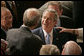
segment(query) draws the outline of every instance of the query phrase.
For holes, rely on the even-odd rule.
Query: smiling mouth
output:
[[[43,24],[46,25],[48,24]]]

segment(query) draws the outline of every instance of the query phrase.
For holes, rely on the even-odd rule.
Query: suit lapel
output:
[[[40,36],[41,36],[44,43],[45,43],[44,32],[43,34],[42,26],[40,29]]]
[[[58,44],[59,39],[59,35],[57,30],[54,28],[53,29],[53,40],[52,44]]]

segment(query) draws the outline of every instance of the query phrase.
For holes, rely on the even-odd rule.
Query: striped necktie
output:
[[[46,39],[46,44],[50,44],[50,34],[47,34]]]

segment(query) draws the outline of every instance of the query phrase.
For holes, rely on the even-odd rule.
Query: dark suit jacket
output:
[[[71,40],[76,41],[76,36],[69,33],[59,33],[60,30],[55,28],[53,28],[53,43],[51,44],[57,45],[60,50],[61,51],[62,51],[62,47],[67,41]],[[34,30],[32,30],[33,33],[39,36],[40,36],[44,43],[45,43],[44,33],[43,32],[42,27],[38,28]]]
[[[75,27],[73,19],[69,17],[63,15],[61,16],[60,17],[61,27],[70,28],[74,28]]]
[[[32,34],[30,30],[26,27],[21,26],[19,29],[12,29],[7,32],[7,39],[5,39],[9,42],[10,54],[13,55],[34,55],[39,54],[39,51],[43,43],[41,39],[39,39],[41,38],[36,35]]]

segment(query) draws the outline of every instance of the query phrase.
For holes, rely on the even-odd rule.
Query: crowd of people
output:
[[[70,13],[72,14],[72,6],[71,8],[67,7],[64,6],[70,6],[74,3],[72,1],[66,2],[65,0],[65,3],[61,1],[49,1],[44,4],[44,5],[39,8],[34,8],[36,7],[26,9],[23,14],[23,19],[20,19],[24,21],[22,23],[19,21],[22,25],[19,25],[21,26],[17,28],[18,24],[18,21],[15,21],[14,18],[18,18],[17,15],[17,11],[15,6],[15,2],[13,1],[1,1],[1,37],[0,35],[1,39],[1,55],[82,55],[82,48],[78,43],[77,39],[80,39],[82,44],[83,42],[83,28],[81,28],[75,29],[75,27],[72,15],[69,14]],[[16,28],[14,27],[15,25],[16,27]],[[69,3],[68,5],[66,4]],[[13,23],[14,20],[14,25]],[[67,11],[69,12],[66,12]]]

